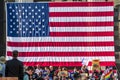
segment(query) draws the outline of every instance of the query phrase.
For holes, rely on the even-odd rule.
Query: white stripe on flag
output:
[[[106,51],[114,51],[114,46],[112,46],[102,47],[104,46],[100,47],[96,46],[97,47],[90,47],[92,46],[87,47],[83,47],[79,46],[77,47],[71,46],[73,47],[66,47],[68,46],[64,47],[9,47],[8,45],[7,50],[8,51],[18,50],[20,52],[93,52]]]
[[[104,32],[109,31],[113,31],[113,27],[111,26],[104,26],[106,27],[102,26],[104,27],[94,26],[96,27],[50,27],[50,32],[99,32],[106,31]]]
[[[101,7],[103,6],[99,7],[93,7],[87,6],[89,7],[85,6],[87,7],[50,7],[50,12],[100,12],[113,11],[114,7],[113,9],[113,6],[109,6]]]
[[[57,57],[53,56],[55,57],[18,57],[18,59],[23,61],[24,62],[81,62],[83,58],[83,57],[86,58],[87,58],[91,61],[94,59],[99,59],[101,61],[107,61],[107,62],[111,61],[115,61],[114,57],[110,57],[106,56],[105,58],[105,56],[91,57],[84,57],[85,56],[82,57],[76,57],[78,56],[74,57]],[[13,58],[10,56],[8,56],[8,59]]]
[[[114,41],[114,37],[112,36],[105,36],[101,37],[7,37],[7,41],[14,42],[101,42],[104,41],[102,42]]]
[[[49,20],[51,22],[102,22],[109,21],[113,21],[113,16],[107,16],[103,17],[50,17]]]

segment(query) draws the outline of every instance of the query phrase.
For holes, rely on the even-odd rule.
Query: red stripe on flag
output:
[[[66,47],[71,46],[82,46],[80,47],[85,46],[114,46],[114,42],[9,42],[8,41],[7,46],[18,47],[29,47],[27,46],[32,47],[39,47],[43,46],[41,47],[46,46],[44,47],[48,46],[52,46],[56,47],[59,46],[57,47],[64,46],[62,47],[68,46]]]
[[[49,65],[56,66],[65,66],[69,67],[82,66],[82,63],[80,62],[24,62],[24,65],[29,66],[35,66],[39,64],[39,65],[46,66],[51,66]],[[115,62],[100,62],[101,67],[102,66],[107,66],[105,65],[110,66],[115,66]],[[88,66],[92,66],[92,64],[93,63],[89,62]]]
[[[87,57],[91,56],[89,57],[95,56],[99,56],[97,57],[102,56],[114,56],[114,52],[107,52],[101,51],[103,52],[19,52],[19,57],[31,57],[44,56],[60,56],[58,57],[63,56],[63,57],[66,56],[83,56]],[[12,56],[12,52],[9,52],[8,50],[7,55],[8,56]]]
[[[50,32],[50,36],[55,36],[59,37],[62,36],[60,37],[67,36],[65,37],[72,36],[77,36],[75,37],[80,36],[100,36],[98,37],[103,36],[114,36],[114,32],[110,32],[106,31],[108,32]],[[104,34],[103,35],[103,33],[104,33]]]
[[[62,2],[56,3],[52,2],[48,4],[50,5],[48,6],[53,7],[75,7],[73,6],[78,7],[85,7],[83,6],[88,7],[92,7],[97,6],[95,7],[104,6],[113,6],[113,2],[70,2],[64,3],[66,2]]]
[[[95,16],[97,17],[98,16],[114,16],[114,12],[68,12],[70,13],[66,12],[50,12],[49,15],[51,17],[73,17],[77,16],[80,17],[78,16],[83,17],[90,17],[93,16],[91,17]]]
[[[77,27],[75,26],[84,27],[82,26],[86,27],[84,26],[88,27],[99,26],[112,26],[113,27],[114,26],[114,22],[49,22],[49,26],[52,27],[75,27],[73,26]]]

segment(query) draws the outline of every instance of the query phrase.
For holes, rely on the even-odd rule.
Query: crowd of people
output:
[[[4,56],[0,57],[0,77],[18,77],[18,80],[117,80],[117,77],[115,77],[113,68],[111,67],[107,67],[106,70],[102,71],[103,70],[95,70],[89,71],[86,65],[84,65],[81,67],[77,67],[77,68],[75,67],[71,69],[69,69],[65,67],[55,67],[51,66],[47,67],[42,67],[39,65],[32,67],[34,66],[26,66],[28,67],[23,66],[23,63],[17,59],[18,55],[18,51],[14,50],[16,51],[13,51],[13,59],[11,60],[9,60],[5,62],[5,58],[3,57]]]
[[[86,67],[85,65],[80,68],[76,68],[75,66],[73,70],[69,69],[69,70],[65,67],[60,67],[56,68],[55,66],[55,68],[52,66],[41,68],[40,65],[36,65],[38,66],[36,67],[29,66],[25,68],[25,71],[27,75],[28,75],[30,79],[31,80],[107,80],[111,79],[109,80],[117,80],[117,78],[115,77],[113,69],[111,68],[113,67],[106,67],[108,68],[104,71],[99,71],[95,70],[91,72],[87,69],[87,65]],[[110,79],[108,79],[105,78],[105,74],[109,69],[109,73],[111,71],[113,71],[111,74],[112,75],[108,78]],[[25,80],[29,80],[29,79],[23,79]],[[25,76],[24,78],[26,78]]]

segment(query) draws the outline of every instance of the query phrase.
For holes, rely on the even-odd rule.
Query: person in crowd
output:
[[[38,76],[36,72],[35,74],[35,67],[33,67],[34,69],[32,76],[32,80],[38,80],[36,79],[40,76]]]
[[[87,80],[85,79],[81,79],[81,75],[79,73],[75,73],[74,76],[74,80]]]
[[[37,68],[37,66],[33,66],[34,70],[38,69]]]
[[[43,76],[43,72],[40,72],[38,76],[41,77]]]
[[[24,74],[23,80],[31,80],[31,77],[33,73],[34,69],[32,66],[28,66],[26,72]]]
[[[53,80],[57,78],[59,79],[58,75],[58,71],[56,70],[54,73],[54,78],[53,76],[54,79]]]
[[[38,76],[37,73],[33,73],[32,76],[32,80],[37,80]]]
[[[114,80],[114,75],[113,68],[111,67],[106,67],[106,69],[103,73],[101,77],[101,80],[104,79],[102,80],[106,79],[104,80],[110,80],[108,79],[113,80]]]
[[[88,80],[89,78],[89,71],[86,65],[83,65],[81,69],[81,73],[85,73]]]
[[[50,71],[49,76],[49,80],[53,80],[55,70],[54,70],[53,66],[51,66],[49,67]]]
[[[61,75],[63,80],[64,79],[68,79],[69,74],[67,70],[67,68],[63,67],[62,70]]]
[[[41,77],[36,79],[37,80],[46,80]]]
[[[83,65],[81,69],[82,73],[87,73],[89,76],[89,71],[86,65]]]
[[[5,76],[8,77],[18,77],[18,80],[23,80],[23,63],[17,59],[18,55],[18,51],[16,50],[14,50],[12,55],[13,59],[12,60],[8,60],[6,63]]]
[[[43,69],[39,66],[41,65],[37,65],[37,67],[35,71],[35,74],[36,72],[38,76],[41,77],[42,72],[43,74]]]
[[[92,80],[100,80],[100,76],[101,76],[99,71],[95,70],[94,70],[92,74]]]
[[[74,80],[74,74],[79,73],[79,72],[75,66],[72,72],[71,70],[69,77],[70,76],[71,79]]]
[[[62,77],[61,71],[62,73],[61,67],[58,67],[57,74],[58,78],[61,79]]]
[[[23,67],[24,69],[24,73],[26,71],[28,66],[23,65],[25,66]]]
[[[48,68],[46,66],[43,71],[42,77],[44,78],[48,77],[48,76],[50,72]]]
[[[59,76],[55,76],[54,75],[53,80],[61,80],[57,77]]]
[[[2,56],[0,58],[0,77],[5,77],[5,58],[6,57]]]
[[[72,80],[69,76],[68,80]]]

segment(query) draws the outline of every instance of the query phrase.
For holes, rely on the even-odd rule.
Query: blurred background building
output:
[[[117,66],[120,67],[120,0],[115,0],[114,3],[115,3],[114,8],[114,33],[115,47],[115,54]]]
[[[1,55],[5,55],[5,53],[6,49],[5,51],[6,47],[6,35],[5,31],[6,33],[6,28],[5,23],[6,25],[6,21],[5,18],[6,20],[5,15],[5,10],[4,6],[5,8],[5,3],[8,2],[35,2],[46,1],[44,2],[51,1],[79,1],[83,2],[90,1],[88,2],[93,1],[101,1],[99,2],[106,1],[114,1],[112,0],[0,0],[0,5],[3,7],[0,7],[0,57]],[[115,28],[114,26],[115,33],[114,31],[115,46],[115,54],[117,66],[120,67],[120,0],[114,0],[115,5],[114,6],[114,12],[115,10],[114,16],[114,20],[115,24],[114,22]]]

